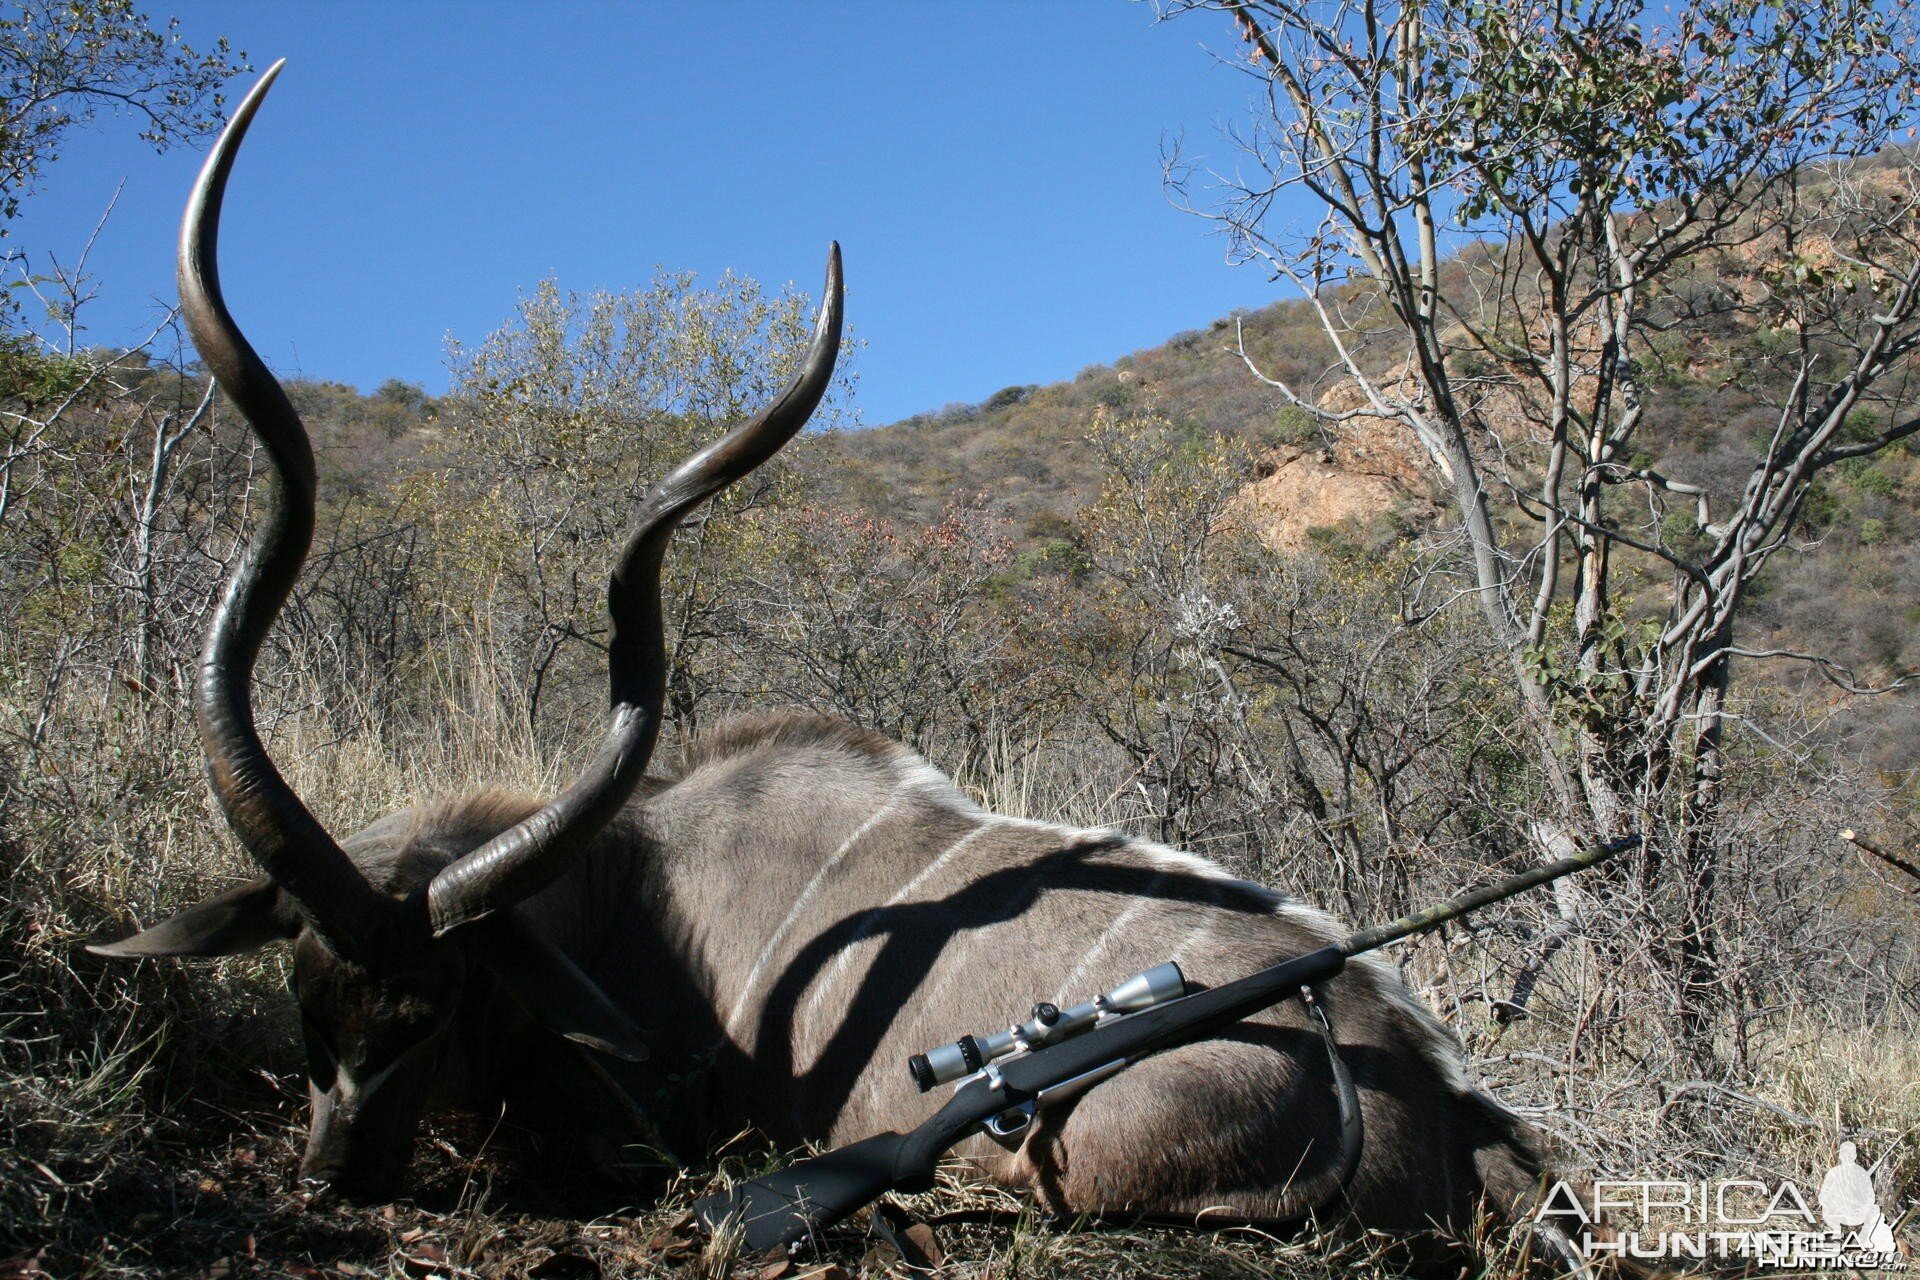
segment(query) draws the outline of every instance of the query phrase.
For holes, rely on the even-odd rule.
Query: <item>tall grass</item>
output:
[[[84,944],[136,931],[257,871],[232,839],[210,796],[191,720],[178,705],[68,681],[52,708],[0,703],[0,715],[17,728],[28,714],[47,724],[7,791],[9,847],[0,879],[0,1254],[116,1226],[99,1206],[119,1177],[139,1176],[156,1154],[191,1148],[207,1107],[248,1108],[299,1094],[297,1024],[284,993],[285,959],[278,949],[213,962],[108,962],[85,953]],[[542,794],[558,786],[569,755],[537,743],[483,636],[437,647],[406,673],[414,714],[395,716],[396,690],[367,685],[319,687],[295,651],[262,680],[261,719],[266,739],[287,780],[331,830],[342,837],[375,817],[413,803],[492,785]],[[582,723],[574,752],[590,747],[595,730]]]

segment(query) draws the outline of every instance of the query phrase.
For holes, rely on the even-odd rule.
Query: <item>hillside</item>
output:
[[[1102,477],[1084,438],[1096,410],[1154,406],[1197,432],[1234,434],[1266,446],[1300,441],[1294,418],[1280,410],[1276,394],[1259,384],[1231,351],[1235,318],[1244,325],[1250,350],[1296,376],[1317,361],[1324,365],[1328,347],[1308,315],[1296,305],[1281,304],[1174,336],[1162,345],[1082,370],[1072,381],[1005,388],[978,405],[959,405],[838,438],[848,463],[841,493],[849,504],[905,518],[928,519],[957,496],[988,493],[994,505],[1020,523],[1068,516],[1097,491]]]
[[[948,501],[980,494],[1028,538],[1054,537],[1100,489],[1100,466],[1085,436],[1097,410],[1151,407],[1196,433],[1221,433],[1247,442],[1259,459],[1245,508],[1271,543],[1291,551],[1314,541],[1362,550],[1434,532],[1443,512],[1397,430],[1363,420],[1326,437],[1252,376],[1233,349],[1236,323],[1260,366],[1328,396],[1345,390],[1327,369],[1331,352],[1305,303],[1284,302],[1191,331],[1048,386],[1008,387],[978,405],[960,405],[835,439],[839,500],[878,517],[930,523]],[[1752,610],[1747,646],[1827,654],[1869,684],[1920,666],[1920,522],[1912,501],[1920,491],[1920,450],[1910,447],[1844,465],[1817,490],[1794,544],[1775,559]],[[1703,487],[1724,503],[1744,479],[1757,438],[1774,420],[1768,386],[1743,374],[1774,335],[1724,327],[1695,329],[1659,354],[1648,373],[1657,393],[1633,463]],[[1920,698],[1911,691],[1867,705],[1847,700],[1803,664],[1770,664],[1768,677],[1860,713],[1841,722],[1863,732],[1865,753],[1882,769],[1909,769],[1920,740]]]

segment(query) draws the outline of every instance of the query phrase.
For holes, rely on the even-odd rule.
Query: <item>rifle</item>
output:
[[[1147,1054],[1205,1037],[1298,994],[1312,1003],[1311,988],[1339,974],[1349,959],[1426,931],[1483,907],[1598,864],[1641,842],[1636,834],[1590,847],[1568,858],[1502,879],[1235,981],[1189,995],[1170,963],[1135,976],[1100,998],[1065,1011],[1038,1005],[1031,1021],[994,1036],[964,1039],[911,1060],[910,1068],[922,1091],[964,1075],[952,1098],[927,1121],[909,1133],[881,1133],[697,1200],[693,1212],[711,1232],[737,1224],[750,1252],[796,1243],[891,1191],[929,1191],[941,1154],[965,1137],[983,1131],[1002,1141],[1019,1136],[1037,1107],[1088,1088]],[[1357,1159],[1357,1113],[1342,1126]]]

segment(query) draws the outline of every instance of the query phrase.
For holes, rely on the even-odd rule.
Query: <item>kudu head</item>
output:
[[[252,427],[269,460],[269,491],[252,538],[208,626],[193,702],[214,790],[233,832],[265,874],[117,943],[89,948],[110,957],[229,955],[285,939],[294,943],[294,980],[310,1062],[311,1124],[302,1173],[352,1195],[379,1196],[398,1183],[462,990],[480,974],[505,989],[537,1024],[597,1050],[636,1059],[646,1053],[629,1018],[551,942],[518,921],[512,907],[562,874],[635,791],[658,735],[667,674],[658,575],[674,529],[689,511],[766,460],[803,427],[831,381],[840,339],[842,292],[838,247],[830,252],[825,297],[802,371],[773,405],[686,461],[648,491],[608,585],[611,722],[603,744],[583,774],[547,806],[459,856],[367,873],[324,829],[279,774],[257,734],[249,698],[255,659],[303,564],[314,524],[314,462],[306,433],[284,391],[236,327],[221,296],[215,245],[223,196],[239,144],[280,67],[276,63],[241,102],[199,175],[183,218],[178,267],[182,311],[202,362]]]

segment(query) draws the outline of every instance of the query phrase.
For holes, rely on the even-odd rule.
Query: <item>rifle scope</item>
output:
[[[1056,1043],[1098,1025],[1187,995],[1185,980],[1177,964],[1169,961],[1129,977],[1112,989],[1088,1001],[1063,1009],[1047,1001],[1035,1004],[1028,1021],[985,1036],[966,1035],[954,1042],[911,1057],[907,1065],[920,1092],[972,1075],[1000,1057]]]

